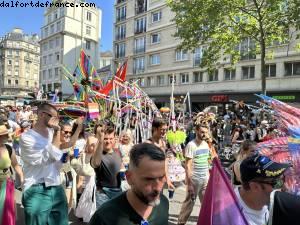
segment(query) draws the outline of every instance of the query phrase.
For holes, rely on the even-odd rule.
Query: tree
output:
[[[200,46],[206,46],[203,55],[201,66],[210,69],[216,66],[217,62],[226,55],[231,57],[231,63],[234,64],[241,59],[241,53],[238,47],[242,42],[249,38],[254,42],[254,48],[249,50],[254,54],[260,54],[261,58],[261,77],[262,93],[266,94],[266,50],[276,43],[287,43],[290,37],[289,33],[290,29],[297,30],[300,28],[300,0],[168,0],[168,4],[175,15],[174,20],[177,26],[177,31],[175,36],[183,40],[178,48],[192,50]]]

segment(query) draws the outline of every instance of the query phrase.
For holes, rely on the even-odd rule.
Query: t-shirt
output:
[[[248,221],[249,225],[267,225],[267,224],[269,217],[269,213],[268,208],[269,207],[265,206],[260,210],[255,210],[248,207],[241,197],[239,191],[239,187],[236,187],[234,190],[239,202],[246,219]]]
[[[284,192],[278,191],[276,191],[274,197],[273,213],[272,218],[272,223],[269,224],[272,225],[294,225],[299,224],[300,218],[300,196],[296,196],[296,195]]]
[[[101,163],[99,167],[95,168],[96,176],[96,186],[99,188],[107,187],[108,188],[117,188],[120,186],[120,182],[121,182],[118,176],[121,166],[121,158],[119,153],[115,152],[109,153],[105,153],[103,152]]]
[[[119,196],[103,204],[95,213],[90,221],[89,225],[140,225],[143,219],[133,208],[129,203],[127,199],[126,191]],[[168,225],[168,219],[169,203],[167,199],[164,195],[161,195],[160,200],[161,200],[159,205],[153,208],[152,212],[147,220],[150,225]]]
[[[185,151],[185,157],[192,159],[193,159],[193,165],[192,178],[195,179],[203,178],[207,178],[208,174],[209,174],[208,169],[209,171],[209,164],[208,160],[210,157],[210,153],[208,144],[204,141],[203,140],[199,146],[195,141],[196,140],[193,140],[187,144]]]

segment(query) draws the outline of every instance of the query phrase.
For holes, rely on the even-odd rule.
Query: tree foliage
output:
[[[168,0],[168,4],[175,15],[174,20],[177,26],[177,31],[175,35],[183,41],[179,48],[192,50],[202,45],[206,46],[203,57],[201,66],[211,68],[225,55],[231,55],[231,63],[235,64],[241,57],[237,47],[243,41],[247,38],[251,38],[255,43],[256,48],[254,49],[255,53],[261,55],[262,71],[261,69],[262,81],[262,91],[265,92],[265,70],[266,48],[276,43],[285,43],[290,39],[289,30],[292,27],[298,29],[300,28],[300,0]]]

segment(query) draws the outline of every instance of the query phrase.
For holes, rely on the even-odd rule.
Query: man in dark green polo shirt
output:
[[[131,189],[126,192],[102,205],[96,212],[89,223],[91,225],[146,225],[150,224],[157,225],[168,225],[168,218],[169,204],[167,198],[161,194],[166,179],[165,175],[165,155],[163,151],[155,145],[147,143],[135,145],[130,153],[130,162],[129,169],[126,174],[127,179]]]

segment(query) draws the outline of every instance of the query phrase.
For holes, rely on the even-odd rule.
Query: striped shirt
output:
[[[185,157],[189,158],[193,160],[193,165],[192,178],[195,179],[203,178],[207,178],[209,173],[209,165],[208,160],[210,157],[210,153],[208,144],[204,141],[203,140],[199,146],[195,141],[196,140],[191,140],[186,147],[185,152]]]

